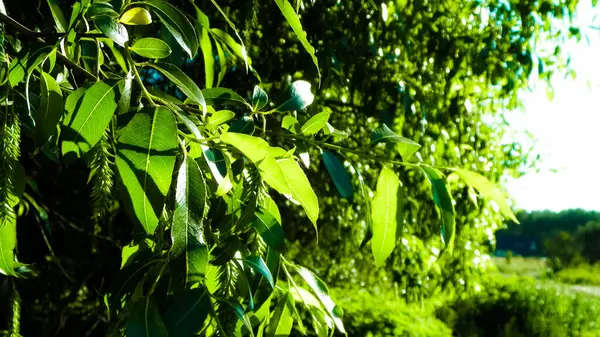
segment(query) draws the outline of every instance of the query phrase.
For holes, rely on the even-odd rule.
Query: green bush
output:
[[[600,300],[594,297],[590,298],[564,291],[560,286],[537,282],[531,279],[518,278],[505,281],[495,282],[487,286],[479,294],[456,300],[437,309],[436,314],[443,321],[453,330],[455,336],[468,337],[561,337],[600,336]]]
[[[364,290],[352,290],[332,289],[338,304],[343,308],[344,312],[343,320],[348,336],[383,337],[393,336],[398,337],[452,337],[452,331],[442,322],[435,317],[434,308],[429,305],[425,306],[412,304],[407,304],[401,299],[390,293],[377,295]]]

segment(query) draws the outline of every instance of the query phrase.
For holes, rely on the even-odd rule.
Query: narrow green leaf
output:
[[[200,37],[200,46],[202,53],[204,61],[205,83],[205,88],[212,88],[214,81],[214,73],[215,69],[214,62],[215,61],[211,42],[208,30],[208,28],[203,27],[199,27]]]
[[[234,147],[254,163],[257,163],[263,160],[268,155],[269,146],[267,142],[261,138],[239,133],[229,132],[222,134],[220,138],[223,143],[230,145]]]
[[[167,310],[164,315],[164,321],[170,337],[178,336],[185,337],[193,335],[201,329],[208,315],[212,309],[212,304],[210,300],[210,295],[205,287],[199,287],[182,292],[174,296],[171,306]]]
[[[274,280],[273,276],[262,258],[262,257],[254,255],[250,255],[244,258],[244,263],[245,263],[258,273],[265,277],[273,289],[275,286]]]
[[[55,24],[58,33],[65,33],[68,26],[64,15],[59,5],[56,0],[47,0],[47,2],[50,8]]]
[[[267,184],[278,192],[283,195],[289,196],[291,191],[286,179],[286,176],[279,165],[276,159],[272,155],[267,155],[263,160],[258,163],[257,167],[262,178]]]
[[[500,188],[486,178],[472,171],[461,169],[457,169],[455,172],[462,178],[464,179],[466,183],[474,188],[486,198],[494,201],[499,207],[502,214],[506,217],[518,224],[519,222],[508,205],[505,195]]]
[[[314,96],[310,90],[311,88],[311,84],[303,80],[299,80],[292,83],[292,84],[289,90],[290,98],[276,109],[277,111],[282,112],[297,110],[303,109],[310,105],[314,100]]]
[[[29,96],[29,91],[30,93],[29,87],[30,79],[34,71],[48,59],[49,55],[54,50],[51,46],[46,46],[34,52],[27,60],[27,73],[25,81],[25,92],[27,104],[28,112],[31,112],[30,108],[31,108]],[[40,72],[42,71],[40,68]]]
[[[83,97],[87,89],[83,87],[81,87],[76,90],[70,93],[67,97],[65,101],[65,116],[63,120],[63,125],[68,125],[71,121],[74,114],[79,108],[79,107],[82,102]]]
[[[40,78],[41,85],[40,104],[35,117],[37,138],[40,144],[40,145],[46,143],[49,139],[57,134],[57,126],[63,114],[64,103],[62,93],[57,83],[53,77],[42,71]]]
[[[171,184],[171,179],[175,161],[175,152],[178,146],[176,123],[171,113],[164,107],[148,108],[143,109],[135,115],[122,132],[118,140],[116,162],[117,170],[127,191],[135,216],[149,235],[153,234],[158,224],[158,220],[163,208],[167,192]]]
[[[234,302],[228,301],[228,303],[234,310],[238,318],[248,330],[251,336],[254,337],[254,333],[252,327],[249,317],[246,313],[241,305],[241,304]]]
[[[201,280],[205,274],[208,261],[208,248],[204,239],[203,226],[203,221],[205,216],[206,202],[206,187],[202,173],[197,163],[192,159],[185,156],[179,169],[175,194],[175,198],[176,206],[173,215],[173,221],[171,229],[171,235],[173,244],[171,248],[171,256],[176,258],[184,253],[185,274],[186,276],[185,284],[190,285]]]
[[[392,170],[384,166],[378,178],[376,191],[372,206],[373,237],[371,242],[373,254],[377,265],[382,266],[387,258],[392,252],[401,233],[403,221],[402,213],[404,196],[403,195],[399,179]]]
[[[128,10],[123,14],[119,20],[122,23],[126,25],[147,25],[152,23],[152,18],[150,13],[147,9],[140,7],[135,7]]]
[[[294,298],[290,292],[288,292],[283,295],[278,304],[269,322],[267,329],[266,336],[269,337],[279,337],[288,336],[291,332],[293,326],[294,320],[292,314],[294,312],[295,308]]]
[[[341,161],[331,152],[327,150],[323,150],[322,153],[323,162],[338,191],[343,198],[350,200],[353,198],[353,188],[350,176],[343,165]]]
[[[127,317],[125,332],[125,337],[169,337],[169,334],[160,314],[159,309],[155,302],[150,296],[146,296],[135,304],[131,313]]]
[[[106,36],[112,40],[120,46],[124,46],[129,39],[128,33],[126,28],[113,17],[105,15],[101,15],[94,18],[94,22],[100,31]]]
[[[290,131],[291,133],[296,134],[300,132],[299,128],[299,124],[298,120],[294,117],[290,115],[286,115],[282,120],[282,128]]]
[[[383,124],[382,126],[374,130],[371,135],[371,144],[374,144],[383,141],[397,144],[398,150],[403,160],[407,160],[422,146],[417,143],[409,139],[400,136],[394,133],[387,125]]]
[[[160,59],[168,57],[172,53],[171,49],[168,44],[161,40],[156,38],[143,38],[136,41],[130,49],[139,55],[148,58],[156,59]]]
[[[346,333],[341,319],[339,307],[336,305],[329,294],[328,288],[324,282],[310,271],[303,267],[299,267],[298,272],[310,287],[326,310],[330,317],[333,319],[336,326],[341,333]]]
[[[202,90],[202,93],[208,105],[243,105],[247,106],[251,108],[249,104],[240,95],[229,89],[217,87],[218,88],[211,88]]]
[[[91,4],[85,13],[85,17],[89,19],[94,19],[95,17],[103,15],[112,17],[116,19],[119,15],[114,9],[114,8],[110,3],[106,2],[96,2]]]
[[[307,33],[303,29],[300,21],[296,13],[291,5],[288,0],[275,0],[276,3],[286,20],[290,25],[292,29],[300,41],[305,50],[309,53],[314,64],[317,69],[320,83],[321,75],[320,70],[318,64],[318,60],[315,54],[315,50],[310,43],[307,38]]]
[[[143,65],[151,67],[159,71],[178,87],[185,95],[195,103],[201,106],[205,115],[207,111],[206,102],[202,92],[196,84],[178,67],[169,63],[160,63],[143,63]]]
[[[258,111],[265,107],[267,105],[268,101],[268,96],[266,92],[261,88],[257,85],[256,84],[253,90],[252,99],[253,111]]]
[[[281,217],[280,212],[277,205],[273,199],[268,195],[264,195],[263,198],[263,202],[262,200],[261,206],[265,208],[265,210],[269,213],[276,219],[278,223],[281,223]]]
[[[17,265],[15,258],[14,250],[17,242],[16,231],[16,217],[8,215],[0,227],[0,273],[10,276],[16,276],[15,268]]]
[[[216,50],[217,48],[217,55],[219,63],[219,72],[216,85],[219,86],[224,78],[226,73],[227,67],[227,62],[223,48],[221,45],[221,42],[217,41],[216,38],[214,39]]]
[[[226,45],[236,57],[241,58],[244,62],[246,66],[246,71],[251,66],[252,62],[248,56],[244,45],[242,41],[240,36],[236,34],[240,42],[240,43],[236,42],[235,39],[225,32],[217,28],[211,28],[211,32],[217,39]]]
[[[196,55],[198,47],[198,39],[194,27],[182,12],[172,5],[165,1],[152,0],[138,3],[150,6],[161,21],[185,52],[186,52],[191,59]]]
[[[302,134],[309,136],[315,134],[325,126],[329,119],[331,113],[325,112],[321,112],[311,117],[301,128]]]
[[[118,82],[107,83],[103,82],[97,82],[85,91],[81,102],[77,107],[72,116],[63,127],[62,134],[63,139],[62,152],[65,155],[73,153],[78,157],[90,150],[101,138],[111,119],[117,107],[117,92]],[[67,105],[72,103],[67,98]]]
[[[221,110],[214,113],[208,118],[207,125],[208,126],[213,128],[227,122],[235,117],[235,113],[233,111],[229,110]]]
[[[284,233],[280,223],[279,223],[277,219],[264,208],[259,206],[255,214],[257,218],[252,222],[253,227],[254,227],[268,245],[277,251],[282,252],[285,246]]]
[[[438,170],[429,166],[421,165],[420,167],[425,174],[432,186],[432,190],[433,200],[441,215],[441,226],[442,238],[447,250],[451,250],[453,245],[455,230],[455,212],[451,196],[442,173]]]
[[[319,206],[317,197],[312,188],[311,185],[302,169],[295,159],[290,158],[288,159],[280,159],[278,163],[285,174],[286,179],[290,187],[292,198],[294,200],[302,206],[305,211],[307,216],[314,226],[316,231],[318,232],[317,226],[317,222],[319,215]]]

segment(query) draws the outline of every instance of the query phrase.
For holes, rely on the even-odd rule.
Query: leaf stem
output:
[[[137,82],[141,89],[143,95],[149,102],[151,106],[156,106],[151,94],[148,91],[145,86],[137,69],[135,62],[134,62],[130,52],[128,43],[125,43],[124,53],[129,64],[133,72]]]

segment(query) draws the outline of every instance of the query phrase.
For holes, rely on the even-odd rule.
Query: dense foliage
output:
[[[545,79],[565,65],[560,49],[535,51],[535,41],[580,36],[578,28],[558,29],[555,21],[571,15],[577,2],[463,1],[330,2],[246,1],[76,1],[46,0],[33,11],[31,2],[0,2],[1,51],[0,214],[0,258],[9,335],[220,336],[310,334],[325,336],[335,331],[362,334],[361,325],[344,325],[342,307],[334,301],[324,281],[337,287],[338,298],[358,287],[367,287],[374,295],[392,287],[396,299],[416,300],[444,291],[477,289],[487,247],[503,218],[516,220],[502,190],[495,186],[504,174],[518,175],[534,163],[520,144],[501,144],[502,111],[518,106],[518,94],[534,70]],[[390,320],[391,333],[411,335],[397,316]],[[349,303],[349,315],[360,315],[369,326],[368,315]]]

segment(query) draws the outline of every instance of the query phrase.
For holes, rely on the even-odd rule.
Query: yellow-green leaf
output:
[[[126,25],[147,25],[152,23],[152,17],[149,11],[144,8],[140,7],[135,7],[126,11],[121,17],[119,21]]]
[[[53,77],[44,72],[41,72],[40,80],[41,86],[40,105],[36,113],[35,119],[36,125],[36,132],[40,145],[46,143],[49,139],[57,134],[57,126],[63,114],[64,104],[62,93],[59,86]]]
[[[269,145],[266,141],[261,138],[256,137],[240,133],[227,132],[221,135],[220,139],[223,142],[234,147],[255,164],[263,160],[268,155]]]
[[[277,161],[274,157],[268,155],[258,163],[257,167],[262,178],[267,184],[278,192],[283,195],[290,196],[290,188],[286,180],[286,176],[279,165]]]
[[[451,251],[453,244],[455,233],[455,212],[451,196],[443,175],[439,170],[422,164],[420,167],[425,174],[429,182],[431,183],[433,199],[435,206],[439,210],[441,218],[441,234],[445,247],[445,251]]]
[[[307,216],[317,231],[317,221],[319,217],[319,206],[318,199],[312,188],[310,183],[300,165],[292,157],[278,160],[278,163],[285,175],[285,177],[290,188],[292,199],[301,205],[305,211]]]
[[[136,41],[130,49],[139,55],[147,58],[156,59],[162,59],[167,57],[172,53],[171,49],[168,44],[161,40],[156,38],[143,38]]]
[[[392,170],[384,166],[378,178],[375,196],[371,208],[372,212],[373,236],[371,241],[372,249],[376,264],[380,266],[384,264],[385,260],[392,252],[401,233],[403,220],[402,213],[404,199],[399,179]]]
[[[314,135],[325,126],[329,119],[331,113],[325,112],[321,112],[311,117],[301,128],[302,134],[307,135]]]

